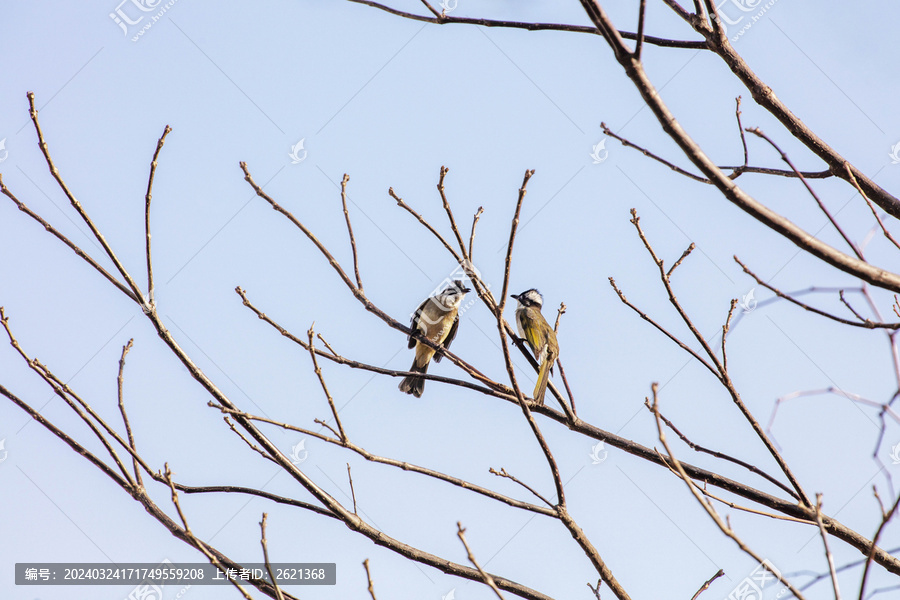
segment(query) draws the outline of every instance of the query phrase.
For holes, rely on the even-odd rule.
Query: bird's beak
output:
[[[462,291],[463,293],[467,293],[471,291],[473,291],[469,288],[463,288]]]
[[[518,300],[519,300],[519,295],[513,294],[514,295],[510,295],[510,297],[515,299]]]

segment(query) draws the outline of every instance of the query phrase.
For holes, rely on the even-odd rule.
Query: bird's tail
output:
[[[554,361],[548,356],[541,364],[539,368],[539,376],[533,395],[534,401],[538,404],[543,404],[545,392],[548,385],[550,373],[551,373]]]
[[[420,398],[424,392],[425,380],[422,376],[409,375],[402,380],[399,385],[400,391]],[[427,373],[428,361],[422,366],[417,366],[415,359],[409,371],[417,373]]]

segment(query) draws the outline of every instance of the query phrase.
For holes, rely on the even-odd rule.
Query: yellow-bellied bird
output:
[[[455,280],[439,293],[426,299],[413,314],[410,328],[438,345],[448,348],[458,332],[459,318],[458,311],[465,294],[471,290],[463,286],[462,280]],[[410,335],[408,348],[415,348],[415,357],[409,371],[417,373],[425,373],[432,358],[438,363],[444,355]],[[404,378],[398,387],[402,391],[420,398],[424,392],[425,378],[413,374]]]
[[[559,355],[559,347],[555,333],[542,314],[541,310],[543,302],[542,296],[538,290],[532,288],[517,295],[510,295],[519,302],[516,309],[516,321],[519,335],[526,340],[539,364],[538,379],[533,395],[534,400],[538,403],[542,404],[552,368]]]

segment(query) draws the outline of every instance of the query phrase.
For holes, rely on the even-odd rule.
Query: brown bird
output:
[[[439,293],[426,299],[413,314],[410,328],[436,344],[448,349],[457,333],[459,322],[458,309],[465,295],[471,289],[464,287],[462,280],[455,280]],[[433,357],[437,363],[444,357],[442,353],[417,340],[410,334],[408,348],[415,348],[415,357],[409,371],[416,373],[425,373]],[[425,378],[415,375],[409,375],[400,382],[399,390],[420,398],[424,392]]]

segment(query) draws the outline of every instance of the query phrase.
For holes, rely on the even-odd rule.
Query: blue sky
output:
[[[660,381],[663,412],[698,443],[732,453],[773,473],[775,466],[729,399],[710,375],[620,303],[606,279],[612,275],[632,302],[685,336],[628,217],[633,206],[657,252],[671,264],[692,241],[698,248],[673,276],[676,292],[705,336],[719,332],[732,297],[770,298],[733,262],[733,254],[783,290],[857,285],[740,212],[709,187],[689,181],[602,134],[600,123],[686,167],[599,37],[583,34],[426,25],[346,2],[268,2],[236,6],[178,0],[133,42],[150,17],[122,29],[109,15],[144,16],[131,2],[5,4],[0,10],[0,33],[6,50],[0,99],[1,174],[12,192],[99,260],[102,252],[53,181],[28,118],[26,92],[33,90],[46,140],[65,180],[139,283],[144,281],[143,201],[150,159],[165,125],[173,127],[162,151],[153,191],[152,223],[157,302],[165,324],[202,369],[245,410],[308,427],[329,412],[306,353],[253,317],[232,289],[239,284],[259,307],[297,335],[311,325],[345,356],[401,370],[412,360],[404,338],[366,313],[307,239],[252,192],[237,164],[245,160],[257,183],[314,231],[346,269],[353,265],[338,192],[345,172],[365,292],[401,322],[455,268],[451,258],[387,193],[389,187],[449,236],[436,185],[441,165],[450,167],[445,186],[457,220],[467,230],[481,205],[474,262],[495,291],[500,289],[509,224],[524,171],[533,168],[514,253],[510,291],[539,287],[550,319],[561,301],[569,307],[560,327],[561,354],[582,419],[649,446],[658,445],[653,420],[641,405],[652,381]],[[115,374],[123,343],[135,339],[126,367],[125,399],[139,448],[156,469],[168,461],[178,480],[193,485],[232,483],[310,499],[292,480],[243,446],[135,306],[4,198],[0,202],[0,301],[21,344],[117,425]],[[780,0],[761,4],[731,28],[737,49],[784,102],[825,140],[889,191],[900,189],[900,167],[889,154],[900,139],[893,27],[899,15],[893,2],[874,2],[863,12],[831,0],[811,6]],[[591,464],[592,441],[540,420],[561,467],[572,511],[632,597],[688,597],[720,567],[727,573],[705,596],[723,598],[755,565],[719,534],[680,481],[645,462],[610,448],[602,464]],[[0,404],[0,435],[8,454],[0,465],[0,562],[202,561],[200,555],[169,535],[117,487],[8,401]],[[591,566],[556,522],[507,509],[431,480],[375,465],[309,437],[303,469],[338,499],[349,502],[345,463],[350,463],[361,514],[395,538],[463,563],[457,520],[486,568],[560,598],[590,598]],[[420,401],[397,392],[396,382],[323,362],[322,368],[351,439],[375,453],[433,467],[519,497],[526,493],[487,472],[502,467],[549,495],[553,482],[518,408],[431,382]],[[329,520],[240,497],[182,499],[194,531],[239,561],[259,562],[258,520],[269,511],[270,551],[277,562],[337,562],[337,587],[294,590],[307,599],[365,596],[364,558],[370,559],[379,598],[491,598],[485,588],[405,561]],[[776,301],[745,314],[729,339],[729,364],[744,401],[765,426],[779,396],[832,386],[883,403],[897,387],[884,333],[843,328]],[[890,425],[876,463],[877,413],[827,394],[782,403],[772,432],[807,491],[824,493],[825,511],[867,536],[879,521],[872,483],[886,498],[900,428]],[[702,51],[645,47],[645,68],[679,121],[720,165],[742,162],[733,98],[743,94],[743,125],[761,127],[805,170],[823,166],[762,110],[718,59]],[[731,512],[732,524],[749,544],[785,572],[826,567],[814,529]],[[842,242],[799,183],[746,174],[737,181],[756,198],[838,248]],[[88,431],[6,344],[0,344],[0,381],[95,450]],[[465,312],[453,350],[496,378],[505,377],[495,323],[481,304]],[[460,2],[451,14],[586,24],[578,3]],[[875,224],[865,203],[844,183],[817,180],[814,187],[854,240],[863,241]],[[125,598],[130,588],[16,587],[8,567],[0,570],[0,591],[15,599]],[[660,3],[648,3],[647,33],[696,40]],[[877,234],[866,247],[870,261],[897,272],[896,250]],[[681,458],[768,489],[766,484],[675,445]],[[751,164],[782,167],[775,151],[749,138]],[[634,2],[605,7],[622,30],[635,29]],[[287,454],[304,436],[266,429]],[[831,543],[838,565],[861,557],[858,552],[835,540]],[[823,309],[844,311],[833,293],[813,295]],[[221,597],[218,588],[194,588],[186,599]],[[720,8],[733,22],[745,14],[731,1]],[[873,294],[883,315],[890,316],[890,296]],[[900,534],[891,526],[882,545],[900,547]],[[848,593],[857,589],[859,572],[841,579]],[[810,590],[810,597],[828,597],[825,581]],[[875,568],[873,587],[894,581]],[[169,510],[165,488],[150,491]],[[458,375],[446,360],[433,372]],[[420,2],[391,3],[421,13]],[[519,368],[527,389],[534,374]]]

